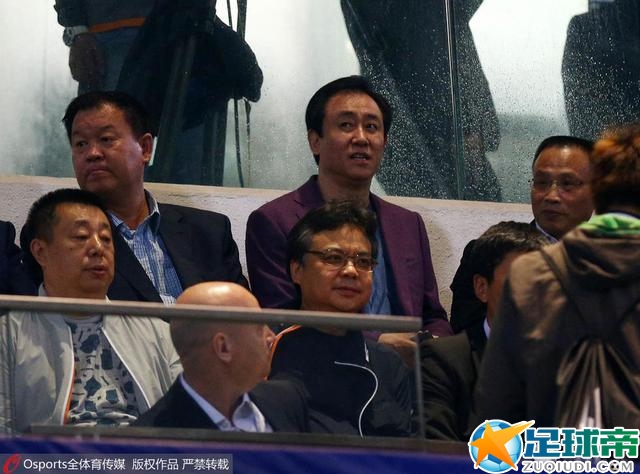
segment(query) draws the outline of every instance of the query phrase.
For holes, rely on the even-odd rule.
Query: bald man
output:
[[[265,324],[253,323],[232,323],[213,321],[178,319],[171,322],[171,337],[183,364],[183,372],[164,397],[146,413],[138,419],[137,426],[171,427],[178,428],[204,428],[229,431],[268,432],[278,431],[291,432],[308,431],[307,410],[303,396],[295,386],[285,381],[264,381],[270,370],[270,349],[275,336]],[[187,288],[177,300],[177,304],[221,306],[260,309],[257,300],[244,288],[238,284],[225,282],[206,282]]]

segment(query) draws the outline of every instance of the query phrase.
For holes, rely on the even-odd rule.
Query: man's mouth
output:
[[[355,154],[351,154],[350,157],[351,159],[358,160],[367,161],[371,159],[369,155],[365,153],[353,153]]]
[[[101,167],[99,168],[93,168],[88,170],[86,174],[87,178],[109,172],[108,171],[108,169],[106,168]]]
[[[561,212],[556,210],[544,210],[540,213],[542,213],[542,215],[548,218],[552,218],[559,217],[563,215],[565,215]]]
[[[356,288],[348,286],[338,286],[340,287],[336,287],[333,289],[342,295],[351,296],[361,293],[360,292],[357,288]]]
[[[108,272],[108,267],[105,265],[96,265],[88,268],[88,271],[95,275],[100,276],[106,275]]]

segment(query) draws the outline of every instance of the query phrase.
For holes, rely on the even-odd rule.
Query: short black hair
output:
[[[477,274],[486,278],[490,283],[493,279],[495,270],[510,252],[528,252],[536,250],[549,243],[548,239],[529,223],[509,221],[504,221],[490,227],[474,242],[471,255],[470,266],[473,275]]]
[[[302,263],[305,254],[311,247],[313,237],[320,232],[336,230],[346,225],[350,225],[359,229],[364,233],[371,245],[371,256],[375,259],[377,255],[377,243],[376,239],[377,221],[375,214],[349,200],[331,201],[318,208],[310,211],[300,220],[296,224],[288,234],[286,250],[287,264],[294,261]]]
[[[66,188],[52,191],[42,196],[31,205],[26,222],[20,233],[20,245],[23,251],[25,264],[32,279],[39,284],[43,279],[41,267],[31,253],[30,245],[33,239],[41,239],[49,243],[53,236],[53,228],[58,221],[56,210],[60,204],[79,204],[96,207],[102,210],[108,218],[107,212],[100,198],[92,192],[73,188]]]
[[[596,213],[600,214],[615,211],[622,207],[630,207],[640,210],[640,123],[632,123],[627,125],[610,128],[604,132],[601,139],[596,143],[591,158],[592,175],[591,186]]]
[[[532,164],[532,169],[539,156],[545,149],[555,147],[575,147],[581,149],[588,155],[590,155],[594,146],[594,142],[590,140],[573,136],[561,135],[557,135],[555,136],[551,136],[546,138],[540,143],[535,152]]]
[[[392,119],[392,110],[390,105],[386,98],[372,88],[369,82],[364,76],[358,75],[353,75],[337,79],[321,87],[311,98],[307,106],[305,114],[305,119],[307,130],[314,130],[320,137],[324,136],[322,128],[326,110],[326,106],[330,99],[341,92],[360,92],[370,96],[376,103],[380,109],[383,117],[384,136],[386,138],[391,127]],[[319,157],[314,155],[317,164],[319,162]]]
[[[138,100],[126,93],[121,91],[93,91],[80,95],[71,101],[66,110],[62,122],[64,123],[69,141],[71,142],[72,127],[75,116],[82,111],[98,109],[105,105],[111,105],[122,111],[128,124],[131,128],[135,136],[139,137],[146,133],[149,133],[155,136],[155,132],[152,127],[149,116],[145,108]]]

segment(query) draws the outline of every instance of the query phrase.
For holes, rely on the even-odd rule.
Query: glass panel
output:
[[[387,152],[374,189],[380,193],[447,198],[486,199],[527,202],[530,164],[537,144],[548,135],[571,133],[593,139],[606,124],[636,119],[639,115],[640,33],[637,0],[483,0],[343,0],[339,1],[289,0],[248,1],[245,38],[264,75],[260,100],[251,104],[249,128],[245,104],[210,103],[196,95],[187,100],[187,108],[192,114],[200,108],[208,127],[193,128],[176,142],[173,162],[165,173],[150,174],[149,179],[177,182],[221,182],[225,185],[293,189],[316,170],[306,142],[304,112],[308,99],[321,85],[340,76],[362,72],[390,99],[396,112]],[[67,103],[77,92],[77,83],[70,78],[67,47],[62,43],[62,28],[50,3],[11,0],[0,3],[0,39],[3,61],[0,89],[0,148],[3,173],[72,176],[66,135],[59,121]],[[237,27],[239,2],[218,2],[217,13],[223,22]],[[204,129],[212,137],[209,154],[224,159],[201,159]],[[223,41],[225,66],[244,56]],[[172,53],[159,56],[166,65],[171,64]],[[111,41],[106,49],[113,56],[117,45]],[[208,61],[196,61],[198,68],[208,67]],[[151,77],[146,84],[159,82],[161,77]],[[231,4],[232,20],[228,18],[227,3]],[[237,164],[237,145],[242,163]]]
[[[485,0],[471,20],[470,25],[482,65],[489,84],[500,124],[500,142],[498,148],[487,153],[502,186],[503,201],[526,202],[529,198],[529,187],[527,181],[530,177],[531,162],[537,145],[547,136],[565,134],[569,132],[566,119],[561,70],[563,53],[568,23],[574,15],[582,13],[587,9],[586,0],[567,0],[560,2],[552,0],[541,0],[513,2],[509,0]]]

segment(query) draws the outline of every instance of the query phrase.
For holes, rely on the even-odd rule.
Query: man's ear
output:
[[[219,360],[226,363],[230,363],[232,360],[232,342],[227,334],[223,332],[217,332],[213,337],[212,341],[213,349],[215,353]]]
[[[47,245],[45,241],[41,239],[35,239],[31,240],[30,247],[30,251],[32,255],[36,261],[43,269],[46,264],[47,258],[47,252],[46,254]]]
[[[319,146],[321,138],[319,134],[314,130],[310,129],[307,136],[310,149],[311,149],[313,155],[319,155],[320,153],[319,152],[320,146]]]
[[[299,285],[300,284],[301,276],[303,269],[302,263],[297,261],[293,260],[292,260],[289,265],[290,272],[291,278],[294,283]]]
[[[138,142],[141,147],[143,156],[143,160],[145,164],[149,164],[152,156],[153,148],[153,136],[149,133],[144,133],[138,140]]]
[[[477,298],[483,303],[487,303],[488,299],[489,283],[488,279],[478,274],[474,274],[473,279],[474,291]]]

